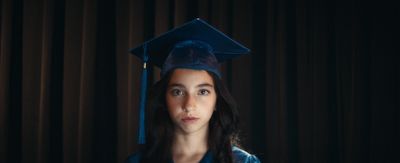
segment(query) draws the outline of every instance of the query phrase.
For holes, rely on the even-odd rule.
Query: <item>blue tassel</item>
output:
[[[145,108],[146,100],[147,82],[147,63],[148,59],[147,50],[147,44],[144,44],[143,49],[144,47],[143,59],[144,65],[143,63],[143,68],[141,78],[141,82],[140,101],[140,105],[139,110],[140,108],[139,122],[139,126],[138,143],[141,144],[145,144],[146,139],[145,136]]]

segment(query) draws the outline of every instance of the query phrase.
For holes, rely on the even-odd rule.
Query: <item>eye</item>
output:
[[[206,95],[210,94],[210,91],[206,89],[201,89],[200,91],[199,89],[198,95]]]
[[[171,89],[171,94],[174,96],[183,96],[184,94],[184,92],[182,90],[178,89],[173,89],[172,91]]]

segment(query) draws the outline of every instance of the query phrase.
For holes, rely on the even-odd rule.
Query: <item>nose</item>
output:
[[[183,110],[186,112],[188,112],[193,111],[193,110],[196,106],[196,102],[195,98],[191,95],[187,95],[189,96],[186,96],[185,101],[183,106]]]

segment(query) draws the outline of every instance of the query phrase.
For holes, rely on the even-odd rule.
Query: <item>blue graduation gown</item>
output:
[[[241,149],[237,147],[233,147],[232,150],[234,159],[234,163],[260,163],[259,159],[254,155],[252,155]],[[140,163],[140,153],[136,153],[130,156],[129,156],[125,163]],[[203,157],[200,162],[201,163],[212,163],[213,159],[213,157],[211,153],[209,152],[207,152]],[[173,159],[169,162],[173,163]]]

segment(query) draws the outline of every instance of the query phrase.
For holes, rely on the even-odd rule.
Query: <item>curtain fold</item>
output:
[[[0,92],[0,157],[5,160],[7,159],[8,150],[7,147],[9,141],[12,141],[8,138],[9,124],[9,116],[10,111],[8,109],[10,105],[10,88],[8,87],[10,84],[10,67],[12,59],[11,53],[12,47],[11,49],[12,31],[12,14],[13,10],[11,1],[4,1],[1,5],[1,16],[0,21],[1,19],[0,48],[0,83],[1,87]]]

